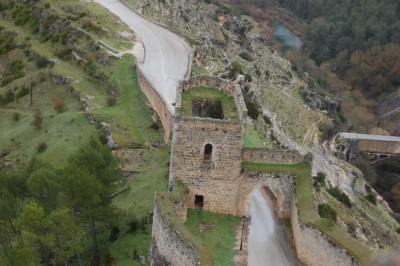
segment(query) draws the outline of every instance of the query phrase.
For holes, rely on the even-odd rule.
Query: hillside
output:
[[[138,84],[132,47],[136,40],[134,33],[116,17],[99,5],[88,1],[71,0],[15,1],[0,2],[0,241],[0,265],[32,265],[85,264],[126,265],[126,261],[139,265],[140,256],[146,257],[150,241],[151,221],[149,214],[152,210],[155,191],[165,190],[167,186],[166,174],[170,148],[163,146],[163,133]]]
[[[388,248],[398,245],[400,237],[396,231],[398,224],[390,215],[386,204],[380,198],[375,206],[364,198],[368,193],[365,189],[365,181],[358,169],[337,159],[321,145],[319,139],[324,136],[320,129],[329,124],[331,120],[324,111],[308,107],[304,102],[301,91],[309,82],[301,78],[290,62],[282,58],[280,54],[266,45],[267,40],[256,32],[259,25],[245,17],[243,19],[233,14],[230,7],[214,1],[210,4],[197,1],[186,1],[184,5],[180,3],[155,3],[144,1],[135,5],[144,15],[175,30],[191,42],[195,49],[193,73],[206,73],[230,79],[242,79],[242,88],[247,100],[246,104],[262,111],[253,113],[253,123],[257,131],[262,137],[289,148],[297,149],[303,153],[310,152],[314,157],[312,174],[316,176],[317,172],[325,172],[327,187],[319,189],[315,187],[313,193],[317,203],[327,202],[337,210],[339,227],[349,232],[361,242],[377,251],[383,248]],[[346,207],[328,192],[329,187],[337,187],[351,198],[352,208]],[[325,99],[328,103],[333,99]]]

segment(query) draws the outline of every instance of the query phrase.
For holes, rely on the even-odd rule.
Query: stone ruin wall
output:
[[[332,241],[325,235],[317,229],[312,226],[303,224],[298,216],[298,209],[296,204],[292,204],[291,217],[290,217],[297,256],[300,261],[306,265],[315,266],[338,265],[336,266],[347,265],[357,265],[357,262],[349,255],[348,251],[340,247]],[[293,203],[297,202],[295,196],[293,196]]]
[[[162,124],[165,134],[165,142],[169,144],[172,130],[173,117],[168,108],[166,104],[162,98],[145,77],[137,65],[137,74],[140,87],[142,91],[145,95],[151,106],[157,113]]]
[[[239,120],[243,120],[247,115],[247,108],[245,104],[241,89],[239,85],[227,80],[216,77],[206,76],[195,76],[187,80],[181,82],[178,88],[177,95],[176,105],[177,109],[180,109],[180,102],[181,104],[180,98],[182,92],[193,88],[202,87],[209,87],[217,89],[225,94],[234,98],[235,103],[238,108]]]
[[[246,171],[241,175],[241,180],[238,197],[238,215],[243,215],[248,216],[250,211],[251,196],[251,192],[258,187],[267,187],[270,195],[273,199],[275,204],[274,210],[278,218],[283,219],[289,219],[291,214],[292,202],[293,195],[295,194],[296,184],[295,186],[296,177],[285,173],[272,173],[252,171]]]
[[[236,212],[236,201],[239,187],[241,167],[241,154],[244,137],[244,130],[243,125],[239,122],[209,119],[210,118],[180,118],[179,124],[175,130],[174,135],[173,151],[171,156],[170,177],[170,188],[173,186],[176,180],[182,180],[189,188],[188,208],[194,208],[194,195],[202,195],[204,199],[203,211],[204,210],[235,214]],[[204,151],[206,143],[213,145],[212,155],[210,160],[204,160]]]
[[[177,266],[198,265],[198,259],[196,250],[191,243],[185,240],[181,235],[168,221],[159,210],[158,197],[156,194],[153,212],[152,239],[149,251],[149,255],[150,265],[159,266],[165,266],[170,265]]]
[[[300,163],[306,161],[305,156],[296,151],[292,150],[280,150],[261,148],[244,148],[243,150],[242,157],[243,161],[247,162],[262,163],[288,164],[293,164]]]

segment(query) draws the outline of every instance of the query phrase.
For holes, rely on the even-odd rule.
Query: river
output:
[[[251,214],[251,222],[249,227],[248,246],[248,266],[281,266],[298,265],[289,244],[287,233],[277,222],[271,207],[272,203],[267,195],[260,188],[253,191],[251,201],[250,216]]]

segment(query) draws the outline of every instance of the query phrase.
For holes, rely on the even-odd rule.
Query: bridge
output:
[[[345,156],[348,161],[356,154],[360,152],[371,153],[374,157],[373,159],[381,159],[389,157],[396,156],[400,155],[400,137],[394,136],[376,135],[341,132],[336,135],[334,143],[336,151],[339,152]]]

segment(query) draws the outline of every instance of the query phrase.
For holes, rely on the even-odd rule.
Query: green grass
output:
[[[245,132],[245,140],[244,147],[247,148],[264,148],[268,147],[272,148],[272,146],[270,145],[266,145],[266,144],[261,138],[257,131],[255,129],[253,125],[246,125]]]
[[[193,67],[192,72],[192,76],[203,76],[208,75],[208,72],[204,67],[200,66],[195,66],[197,67]]]
[[[239,117],[237,108],[233,97],[229,96],[218,90],[214,88],[200,87],[195,88],[182,92],[181,108],[181,112],[183,116],[192,116],[192,101],[196,99],[200,99],[219,100],[222,104],[224,115],[224,119],[228,119],[238,121]]]
[[[188,228],[180,219],[176,212],[175,207],[175,203],[180,201],[185,202],[187,198],[188,190],[186,186],[181,183],[177,183],[174,188],[173,192],[157,192],[160,213],[180,234],[183,238],[194,246],[197,252],[200,261],[202,265],[213,265],[213,256],[210,247],[206,245],[206,243],[199,238],[194,235]]]
[[[151,109],[145,104],[147,100],[143,94],[139,86],[135,67],[134,66],[134,57],[131,55],[125,55],[116,63],[112,77],[119,83],[119,92],[117,105],[112,107],[103,107],[94,110],[93,114],[102,121],[110,124],[114,139],[120,147],[126,147],[133,143],[144,144],[147,142],[163,142],[163,135],[158,131],[150,128],[153,122],[151,118]]]
[[[210,248],[215,266],[219,265],[223,266],[228,265],[234,265],[233,258],[236,253],[235,248],[236,236],[236,227],[241,224],[241,217],[234,216],[223,214],[202,211],[198,210],[188,209],[186,225],[191,233],[202,241],[206,246]],[[200,233],[199,227],[200,224],[207,226],[210,228]]]
[[[244,162],[242,164],[242,169],[275,173],[284,172],[292,174],[296,176],[296,189],[297,201],[299,212],[299,218],[306,224],[311,224],[317,228],[331,239],[342,247],[349,251],[350,254],[359,261],[368,257],[373,253],[358,240],[354,238],[331,221],[320,218],[315,207],[311,179],[311,172],[307,163],[302,163],[290,165],[284,164],[264,164]]]
[[[115,197],[114,204],[117,208],[123,210],[125,214],[122,217],[120,223],[121,232],[118,240],[111,244],[110,251],[116,260],[115,265],[141,265],[136,261],[132,260],[133,250],[136,248],[140,256],[147,256],[151,238],[151,225],[146,225],[146,229],[145,233],[142,229],[137,229],[134,233],[127,230],[127,222],[132,216],[140,220],[148,215],[153,210],[155,191],[166,191],[168,182],[167,177],[168,172],[169,146],[159,149],[143,150],[144,163],[138,170],[142,171],[134,177],[129,179],[123,186],[127,185],[130,189],[122,193]]]

